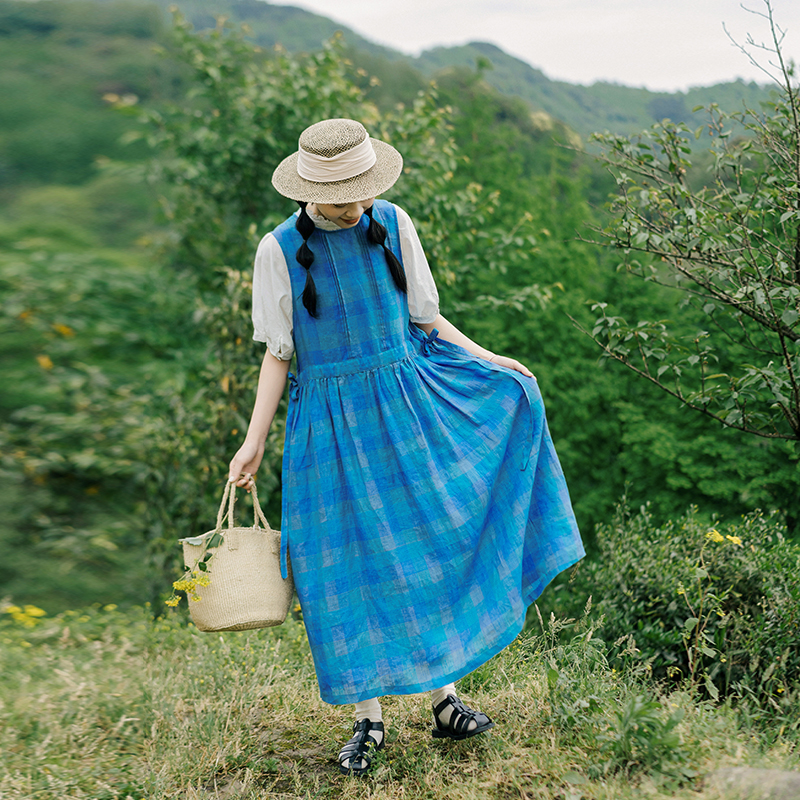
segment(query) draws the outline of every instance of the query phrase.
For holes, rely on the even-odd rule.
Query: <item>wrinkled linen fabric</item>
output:
[[[507,646],[522,631],[526,610],[555,576],[585,555],[566,486],[547,426],[537,381],[482,359],[411,324],[406,296],[395,288],[381,248],[366,241],[367,218],[351,229],[316,230],[308,240],[315,257],[311,270],[318,292],[317,318],[310,317],[300,299],[306,275],[293,256],[302,241],[291,217],[273,232],[288,265],[292,288],[297,374],[291,376],[282,479],[282,569],[290,559],[323,700],[340,705],[388,694],[411,694],[433,689],[463,677]],[[374,216],[388,229],[387,245],[400,254],[396,207],[376,200]]]

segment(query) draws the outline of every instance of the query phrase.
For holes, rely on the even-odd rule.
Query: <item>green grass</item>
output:
[[[459,684],[460,694],[496,719],[491,734],[456,744],[431,739],[429,699],[423,695],[383,699],[388,742],[370,778],[359,780],[339,775],[334,758],[341,743],[350,737],[351,707],[330,706],[319,700],[310,653],[301,620],[290,618],[281,628],[230,634],[201,634],[179,614],[153,622],[148,608],[93,607],[82,612],[66,612],[54,618],[0,613],[0,796],[5,800],[215,798],[493,798],[583,800],[717,797],[702,790],[702,775],[718,767],[747,765],[784,769],[800,768],[797,735],[756,726],[747,709],[696,701],[685,691],[662,696],[643,674],[623,676],[606,665],[596,623],[588,616],[572,625],[551,621],[544,632],[527,631],[512,646]]]

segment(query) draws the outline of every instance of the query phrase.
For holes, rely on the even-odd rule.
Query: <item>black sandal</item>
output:
[[[436,727],[431,730],[433,738],[449,738],[455,740],[462,740],[479,734],[493,727],[495,723],[485,714],[465,707],[460,699],[451,694],[437,706],[433,710]],[[441,722],[438,715],[448,704],[454,708],[447,724]],[[468,730],[470,723],[473,719],[477,725],[473,728]]]
[[[372,755],[383,748],[385,741],[385,735],[381,737],[380,743],[370,732],[379,731],[384,734],[384,722],[373,722],[366,718],[355,723],[353,729],[355,735],[347,742],[339,754],[338,759],[340,770],[344,775],[363,775],[369,770],[372,764]],[[349,762],[349,766],[344,766],[344,762]],[[362,763],[363,761],[363,766],[354,766]]]

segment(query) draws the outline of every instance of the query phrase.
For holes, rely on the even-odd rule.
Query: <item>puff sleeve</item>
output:
[[[418,235],[408,214],[401,207],[395,206],[397,217],[402,259],[407,279],[409,318],[414,323],[432,323],[439,314],[439,296],[433,277]]]
[[[294,352],[291,284],[287,264],[280,246],[272,234],[267,234],[259,244],[255,258],[253,279],[252,315],[254,330],[253,340],[266,342],[270,354],[281,360],[290,360]]]

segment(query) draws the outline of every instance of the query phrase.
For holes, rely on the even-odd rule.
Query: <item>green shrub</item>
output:
[[[0,357],[3,363],[3,389],[0,399],[0,489],[4,513],[0,523],[0,596],[11,596],[16,604],[36,603],[48,611],[100,603],[139,603],[163,590],[160,574],[147,561],[150,525],[144,485],[175,456],[176,447],[166,448],[181,432],[164,419],[163,411],[182,386],[183,375],[201,371],[203,352],[194,335],[192,280],[154,262],[149,252],[89,249],[75,237],[59,235],[60,219],[37,231],[25,223],[0,227]],[[179,536],[174,523],[167,530],[172,551]],[[59,197],[59,192],[39,192],[39,198]]]
[[[607,721],[606,730],[597,736],[601,752],[606,759],[601,768],[604,773],[616,770],[622,770],[630,774],[643,770],[656,772],[676,778],[693,777],[694,772],[681,766],[687,759],[687,752],[683,746],[677,728],[685,716],[683,709],[679,708],[666,717],[662,704],[643,695],[632,694],[623,702],[617,703]]]
[[[710,526],[698,518],[697,509],[691,508],[684,518],[656,527],[647,507],[632,515],[623,501],[610,524],[599,526],[597,533],[599,557],[585,566],[581,580],[593,594],[597,608],[605,617],[605,632],[615,659],[643,662],[656,678],[686,680],[715,699],[721,694],[747,695],[775,709],[797,700],[800,665],[800,546],[785,540],[785,527],[776,514],[751,513],[730,524]]]

